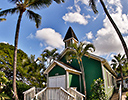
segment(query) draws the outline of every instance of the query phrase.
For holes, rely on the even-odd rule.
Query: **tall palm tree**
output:
[[[42,58],[45,57],[47,58],[47,64],[51,64],[52,60],[54,60],[58,58],[59,57],[59,53],[57,53],[57,49],[56,48],[52,50],[51,51],[47,49],[44,50],[42,54],[41,53]]]
[[[87,51],[91,51],[91,52],[95,51],[95,46],[94,48],[93,44],[87,44],[80,42],[80,43],[78,46],[75,42],[73,45],[72,43],[70,47],[72,48],[67,52],[66,57],[67,61],[71,63],[72,59],[77,59],[80,69],[82,73],[82,76],[84,88],[84,93],[86,96],[86,87],[85,76],[83,64],[82,59],[82,58],[86,53],[88,56],[89,52]]]
[[[17,13],[17,14],[19,13],[18,21],[17,22],[15,35],[14,46],[15,46],[14,53],[13,69],[13,86],[14,96],[16,100],[18,100],[18,98],[16,88],[16,71],[17,55],[17,51],[18,41],[20,26],[22,17],[24,12],[26,12],[26,13],[30,20],[31,20],[35,21],[37,29],[41,23],[41,16],[39,14],[35,13],[32,10],[41,9],[39,8],[44,7],[48,7],[52,2],[52,0],[8,0],[11,2],[17,5],[16,6],[16,7],[10,9],[4,10],[0,12],[0,16],[6,15],[5,16],[10,13],[11,14]],[[63,0],[53,0],[56,1],[58,3],[62,2],[60,1],[64,2]],[[31,10],[29,9],[33,9]]]
[[[123,70],[126,69],[126,65],[127,63],[126,62],[125,55],[121,56],[121,54],[118,54],[116,57],[116,54],[112,60],[112,63],[111,64],[113,69],[117,72],[121,74],[121,79],[122,85],[123,87]]]
[[[109,20],[113,26],[115,30],[116,31],[119,38],[121,42],[125,52],[127,59],[128,62],[128,48],[125,41],[124,40],[124,39],[119,29],[114,21],[110,15],[103,1],[104,0],[100,0],[100,2],[104,10],[104,11],[106,14]],[[95,12],[93,13],[98,13],[95,3],[96,0],[89,0],[89,4],[93,10]]]

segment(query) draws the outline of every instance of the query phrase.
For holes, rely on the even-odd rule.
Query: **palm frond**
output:
[[[9,2],[16,3],[20,1],[21,0],[8,0]]]
[[[125,54],[124,54],[121,59],[122,61],[125,57]]]
[[[39,9],[43,7],[44,8],[50,6],[52,2],[52,0],[29,0],[29,2],[27,6],[28,8],[33,9]]]
[[[64,0],[54,0],[56,3],[60,4],[62,1],[64,4]]]
[[[90,5],[92,9],[95,14],[99,13],[98,12],[97,8],[96,7],[95,0],[89,0],[89,7]]]
[[[0,22],[7,20],[4,18],[0,18]]]
[[[95,51],[95,48],[93,44],[87,44],[85,48],[84,47],[84,51],[88,51],[88,50],[92,52]]]
[[[41,23],[41,16],[38,14],[37,14],[30,10],[27,10],[27,14],[29,18],[30,19],[34,21],[35,21],[36,25],[37,29]]]
[[[16,6],[15,8],[11,8],[11,9],[4,10],[0,12],[0,16],[6,16],[8,14],[13,14],[17,12],[18,12],[18,8]]]

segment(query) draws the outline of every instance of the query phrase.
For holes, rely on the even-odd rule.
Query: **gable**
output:
[[[48,74],[52,70],[54,69],[54,72],[55,70],[59,72],[59,70],[56,70],[56,69],[58,69],[59,67],[62,67],[64,70],[75,74],[81,74],[81,72],[71,67],[71,66],[65,64],[66,64],[60,61],[56,61],[56,60],[53,61],[52,64],[44,71],[44,74]],[[54,69],[55,66],[55,69]],[[60,69],[61,69],[61,68]]]
[[[64,70],[65,69],[57,65],[55,65],[51,71],[50,69],[49,76],[53,76],[64,75],[66,74],[66,71]]]

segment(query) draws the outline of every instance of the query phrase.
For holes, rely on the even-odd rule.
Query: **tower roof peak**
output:
[[[70,27],[72,26],[70,26],[67,32],[63,41],[67,40],[71,38],[75,38],[78,42],[79,41],[76,36],[72,28]]]

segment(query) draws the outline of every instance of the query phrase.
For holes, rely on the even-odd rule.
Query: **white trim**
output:
[[[67,87],[66,85],[67,90],[69,87],[69,73],[70,72],[66,71],[66,81],[67,79],[66,83]]]
[[[103,64],[101,62],[102,72],[103,77],[104,81],[105,91],[106,93],[106,82],[104,69]]]
[[[57,63],[60,67],[61,67],[65,69],[67,71],[75,72],[76,73],[81,74],[81,72],[74,69],[69,68],[55,60],[54,60],[50,66],[44,71],[44,74],[48,74],[53,68]]]
[[[85,97],[85,95],[84,95],[73,88],[71,87],[70,89],[74,91],[78,94],[82,96],[83,97]]]

